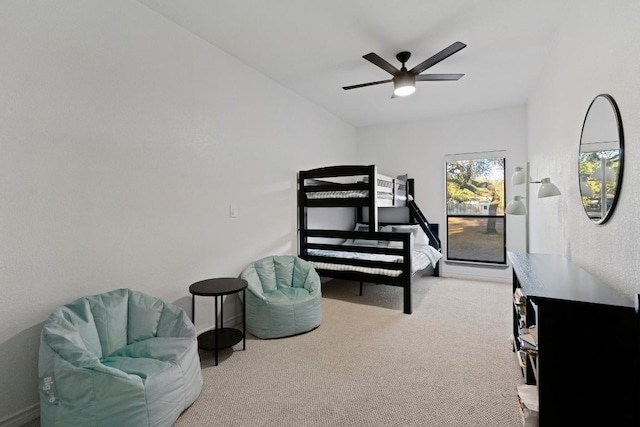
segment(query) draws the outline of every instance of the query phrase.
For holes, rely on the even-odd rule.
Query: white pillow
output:
[[[382,232],[392,232],[392,226],[390,225],[384,225],[386,226],[379,227],[379,231]],[[387,240],[379,240],[378,242],[378,246],[381,247],[387,247],[391,242]]]
[[[412,225],[393,225],[393,231],[398,232],[411,232],[414,238],[415,245],[429,245],[429,240],[427,236],[421,226],[417,224]]]
[[[377,245],[378,242],[376,240],[362,239],[354,239],[356,240],[352,240],[351,244],[361,246],[373,246]],[[366,224],[357,223],[355,227],[354,231],[369,231],[369,226]]]
[[[376,246],[378,245],[378,241],[377,240],[357,239],[355,239],[353,245],[358,246]]]
[[[413,251],[413,247],[416,242],[416,236],[419,230],[410,228],[412,226],[392,226],[392,232],[400,232],[411,233],[410,242],[410,247]],[[389,248],[397,248],[401,249],[403,241],[389,241]]]
[[[404,247],[402,246],[403,242],[401,241],[389,241],[389,243],[388,247],[391,248],[401,249]],[[410,241],[410,247],[412,251],[413,249],[413,248],[415,240],[413,234],[411,234]]]

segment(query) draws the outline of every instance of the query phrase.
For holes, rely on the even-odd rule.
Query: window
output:
[[[447,156],[446,161],[447,244],[447,260],[502,264],[506,264],[506,221],[504,212],[505,188],[505,160],[504,153],[481,153],[472,157],[468,155],[454,156]]]

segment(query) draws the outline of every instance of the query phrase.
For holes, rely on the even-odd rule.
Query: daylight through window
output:
[[[501,153],[487,153],[481,158],[465,158],[461,156],[447,156],[446,163],[447,255],[448,260],[503,264],[506,263],[506,229],[504,209],[505,189],[505,156]]]

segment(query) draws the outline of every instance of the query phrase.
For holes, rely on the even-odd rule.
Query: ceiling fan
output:
[[[394,78],[390,79],[342,87],[345,90],[353,89],[392,82],[394,85],[394,90],[392,98],[406,96],[415,92],[415,81],[449,81],[458,80],[465,74],[419,74],[462,49],[467,45],[458,41],[446,48],[409,70],[406,69],[405,64],[411,56],[410,52],[401,52],[396,55],[397,60],[402,63],[401,69],[398,69],[375,53],[370,53],[363,56],[363,58],[391,74]]]

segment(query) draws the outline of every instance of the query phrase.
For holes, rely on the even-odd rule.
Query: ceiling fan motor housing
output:
[[[396,55],[396,59],[404,65],[409,59],[411,57],[411,53],[406,51],[402,51],[404,52],[401,52]]]

